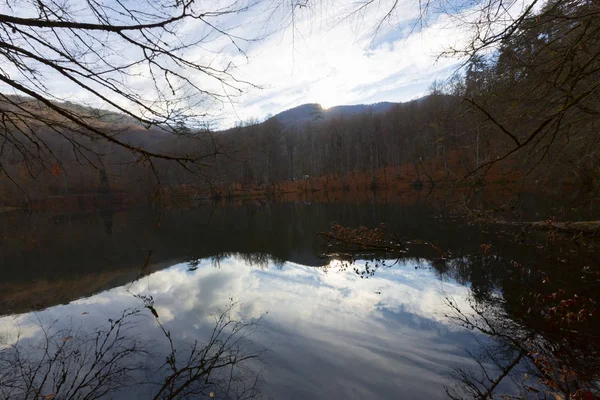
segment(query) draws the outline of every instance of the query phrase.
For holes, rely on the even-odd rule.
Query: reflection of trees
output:
[[[439,209],[426,206],[404,206],[396,204],[314,204],[275,203],[267,207],[247,204],[236,208],[214,207],[199,207],[188,210],[162,210],[160,229],[156,229],[156,212],[147,208],[132,209],[114,214],[112,234],[107,233],[107,221],[102,214],[63,215],[52,218],[34,214],[28,215],[14,214],[4,215],[0,228],[9,239],[1,242],[3,279],[0,283],[0,314],[29,311],[87,296],[117,286],[127,284],[152,249],[151,270],[191,259],[204,259],[220,253],[268,253],[279,259],[312,266],[324,266],[328,262],[319,258],[320,246],[316,233],[328,229],[330,221],[343,221],[352,226],[376,226],[381,220],[401,233],[434,242],[444,249],[452,249],[458,252],[477,251],[477,242],[463,239],[480,233],[478,227],[465,227],[449,224],[450,231],[439,229],[440,222],[433,217],[439,214]],[[430,259],[435,257],[435,251],[423,247],[423,251],[410,255]],[[53,284],[41,287],[42,280]],[[511,245],[503,254],[513,251]]]
[[[437,270],[463,284],[469,284],[473,295],[478,300],[489,299],[500,287],[502,280],[502,274],[505,270],[506,261],[497,255],[476,253],[458,256],[447,260],[442,270]],[[434,263],[435,268],[440,264]]]
[[[553,237],[545,250],[547,255],[539,261],[525,264],[503,258],[489,245],[483,245],[480,254],[469,254],[451,263],[449,273],[459,281],[468,282],[471,287],[470,310],[460,309],[455,302],[449,304],[451,320],[488,338],[488,342],[480,345],[479,354],[473,354],[479,368],[469,372],[464,366],[457,369],[458,387],[464,391],[470,388],[473,396],[483,398],[473,387],[478,387],[491,398],[495,392],[501,392],[500,383],[510,379],[520,389],[519,398],[538,397],[569,399],[591,398],[593,392],[598,397],[600,370],[600,327],[595,303],[600,289],[598,262],[592,247],[573,242],[570,238]],[[464,398],[455,391],[454,398]],[[496,353],[504,357],[494,357]]]
[[[419,269],[429,266],[423,257],[431,258],[437,254],[436,260],[440,258],[439,249],[430,242],[422,241],[401,241],[397,236],[389,237],[384,232],[385,227],[382,223],[378,228],[370,228],[363,226],[356,228],[349,228],[333,222],[329,231],[318,234],[325,240],[322,247],[326,250],[320,257],[333,259],[339,262],[339,271],[343,272],[350,268],[363,279],[374,276],[379,269],[392,267],[404,260],[410,260],[415,269]],[[326,270],[330,270],[331,264],[322,267]],[[360,260],[367,260],[363,263],[356,264]]]
[[[3,398],[31,399],[60,397],[65,399],[78,398],[98,398],[112,393],[134,383],[133,371],[143,370],[142,356],[149,356],[147,345],[141,341],[132,332],[138,322],[136,318],[142,310],[138,308],[124,311],[118,319],[109,321],[109,325],[98,329],[91,333],[77,327],[57,328],[53,323],[49,326],[40,326],[43,337],[39,343],[27,344],[20,340],[11,347],[0,351],[0,387]]]
[[[127,389],[149,394],[147,398],[160,399],[196,398],[203,396],[224,399],[246,399],[259,397],[260,376],[250,368],[249,363],[259,358],[260,352],[247,352],[248,336],[257,326],[257,322],[244,322],[233,319],[231,315],[233,303],[215,318],[214,326],[207,340],[203,342],[196,340],[188,347],[176,345],[171,333],[157,320],[161,333],[161,340],[167,341],[166,346],[143,339],[139,336],[139,329],[147,307],[156,317],[151,298],[141,297],[145,306],[126,310],[115,320],[109,319],[108,324],[90,331],[74,326],[59,328],[56,321],[47,327],[40,323],[42,335],[40,340],[20,339],[15,344],[0,351],[0,396],[5,399],[94,399],[113,396]],[[166,349],[163,355],[158,353],[162,347]]]
[[[451,376],[454,382],[446,387],[446,392],[451,399],[465,399],[469,398],[484,399],[493,398],[498,387],[505,379],[518,383],[525,374],[527,352],[524,345],[532,340],[532,336],[521,326],[505,316],[499,304],[500,298],[495,299],[495,303],[490,302],[484,305],[471,298],[469,311],[463,310],[449,298],[447,302],[451,311],[448,317],[453,323],[486,336],[475,335],[474,339],[478,346],[474,349],[468,349],[467,352],[474,362],[474,366],[457,366]],[[490,336],[495,340],[487,340]]]
[[[499,296],[490,296],[483,300],[471,296],[469,309],[462,308],[454,301],[448,299],[449,313],[448,318],[454,323],[477,333],[476,340],[479,348],[468,352],[474,362],[474,366],[458,366],[452,374],[452,383],[446,387],[447,394],[453,399],[465,399],[469,398],[488,399],[503,396],[498,393],[502,382],[509,381],[516,387],[517,393],[510,393],[511,398],[539,398],[576,399],[592,398],[599,393],[599,335],[589,332],[589,321],[585,316],[574,322],[560,326],[553,325],[552,316],[546,315],[545,322],[534,325],[531,319],[518,318],[508,312],[505,300]],[[523,307],[529,307],[529,312],[539,315],[545,311],[543,306],[531,311],[535,304],[523,304]]]
[[[234,258],[242,261],[246,264],[255,267],[266,269],[271,262],[276,268],[281,269],[286,261],[274,255],[267,253],[261,253],[257,252],[251,253],[233,253],[224,252],[222,253],[218,253],[210,258],[212,265],[216,267],[219,267],[222,261],[228,258]]]
[[[448,299],[450,321],[475,333],[476,349],[466,349],[472,359],[472,364],[457,367],[452,375],[454,382],[445,389],[452,399],[533,398],[580,399],[597,398],[600,394],[600,332],[595,300],[600,292],[600,270],[589,266],[599,264],[597,259],[593,258],[594,250],[568,239],[559,242],[554,236],[541,263],[530,262],[527,266],[508,258],[506,254],[488,243],[479,244],[478,251],[445,252],[429,242],[400,240],[388,237],[381,229],[351,228],[333,225],[330,231],[320,234],[326,239],[324,256],[335,257],[341,261],[339,271],[343,272],[350,266],[362,278],[372,277],[380,268],[401,264],[407,258],[415,268],[432,267],[440,277],[449,277],[470,287],[469,307],[465,309],[452,299]],[[508,385],[518,388],[505,395],[499,395]],[[369,260],[359,265],[356,260]]]

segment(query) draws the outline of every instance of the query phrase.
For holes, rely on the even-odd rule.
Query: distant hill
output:
[[[272,117],[286,126],[299,125],[303,125],[309,122],[327,121],[332,119],[370,112],[377,113],[383,113],[388,111],[399,103],[385,102],[370,104],[348,105],[342,105],[323,109],[321,105],[315,103],[302,105],[282,112]]]
[[[117,129],[129,126],[130,132],[120,135],[122,139],[127,136],[126,142],[136,145],[140,145],[149,140],[150,142],[163,139],[170,136],[172,129],[166,126],[154,126],[149,129],[137,119],[119,112],[100,109],[72,102],[55,102],[55,104],[79,116],[86,118],[106,128]],[[286,127],[295,126],[302,126],[309,122],[325,122],[337,118],[367,113],[384,113],[400,103],[388,102],[380,102],[372,104],[340,105],[324,109],[320,104],[314,103],[304,104],[277,114],[269,119],[276,119]],[[16,106],[30,111],[33,117],[38,111],[47,118],[60,117],[41,103],[30,97],[5,94],[0,94],[0,109],[14,110]],[[220,132],[226,132],[231,129],[225,129]]]

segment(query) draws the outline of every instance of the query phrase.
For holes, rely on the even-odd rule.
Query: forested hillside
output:
[[[30,99],[3,101],[2,115],[12,117],[3,132],[0,186],[2,205],[19,205],[49,195],[58,196],[97,193],[131,193],[140,198],[150,198],[159,185],[164,188],[192,185],[207,192],[213,184],[221,187],[234,183],[255,186],[316,176],[331,175],[343,179],[349,171],[370,171],[373,175],[373,187],[377,186],[375,171],[384,167],[396,167],[398,176],[408,171],[433,185],[442,170],[449,181],[464,178],[483,179],[492,166],[529,182],[544,183],[547,190],[557,189],[566,181],[581,190],[592,192],[598,189],[600,178],[600,80],[600,21],[597,2],[592,1],[548,2],[537,15],[518,26],[519,32],[497,43],[497,50],[485,56],[472,57],[449,81],[433,83],[428,96],[406,103],[323,110],[317,105],[306,105],[260,122],[247,122],[228,130],[214,132],[183,126],[148,129],[127,117],[71,105],[72,111],[108,132],[109,140],[99,140],[96,133],[73,129],[73,137],[47,123],[41,124],[30,116],[32,109],[62,128],[68,128],[70,122]],[[140,155],[137,149],[189,157],[190,162]]]

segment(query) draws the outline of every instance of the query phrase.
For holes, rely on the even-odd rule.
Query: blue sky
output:
[[[185,57],[216,68],[232,65],[235,78],[249,82],[255,86],[243,85],[244,91],[222,106],[207,102],[191,105],[182,102],[182,107],[197,108],[198,115],[207,112],[216,118],[218,127],[227,127],[252,118],[261,120],[265,117],[305,103],[320,103],[324,108],[339,105],[411,100],[424,95],[433,81],[448,78],[461,60],[437,57],[445,50],[464,42],[468,33],[451,19],[440,14],[431,17],[425,26],[416,25],[420,2],[410,0],[399,3],[389,18],[380,23],[395,1],[391,0],[377,0],[359,13],[352,13],[363,4],[351,1],[325,0],[310,3],[308,7],[296,9],[293,21],[280,0],[214,0],[197,4],[213,11],[222,7],[252,5],[247,11],[218,17],[209,21],[238,37],[261,40],[236,41],[245,53],[240,52],[226,37],[214,31],[201,21],[193,20],[179,26],[178,37],[166,35],[164,39],[175,43],[209,35],[200,46],[185,51]],[[48,90],[54,98],[101,106],[101,102],[57,74],[45,71]],[[146,66],[142,64],[129,68],[127,77],[119,77],[135,93],[152,102],[157,97]],[[186,76],[203,89],[233,93],[218,82],[196,71],[185,69]],[[111,57],[122,57],[123,62],[134,59],[139,51],[128,49],[126,44],[115,42]],[[74,15],[80,20],[90,19],[85,3],[72,2]],[[32,2],[30,8],[24,7],[16,13],[22,16],[31,16],[35,9]],[[108,93],[114,101],[128,108],[126,99],[114,98],[114,94]],[[7,72],[18,77],[18,72],[8,66]],[[1,9],[4,14],[16,11]],[[99,47],[104,44],[100,42],[93,45]]]
[[[305,103],[319,103],[325,108],[337,105],[369,103],[384,101],[407,101],[424,95],[433,81],[449,77],[458,65],[459,60],[446,58],[438,59],[439,54],[450,46],[456,46],[465,35],[442,17],[420,31],[409,34],[415,26],[414,16],[417,10],[405,7],[375,33],[374,27],[381,17],[381,10],[374,8],[358,18],[342,19],[340,15],[330,16],[310,15],[298,23],[296,31],[288,28],[250,46],[248,50],[249,61],[238,69],[243,77],[263,87],[259,90],[250,90],[239,98],[235,107],[238,118],[243,120],[251,117],[262,118]]]

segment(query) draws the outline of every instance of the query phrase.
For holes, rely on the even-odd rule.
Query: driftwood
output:
[[[528,226],[535,229],[546,230],[555,230],[560,232],[573,233],[577,233],[581,232],[587,234],[593,234],[600,233],[600,221],[591,221],[569,222],[559,222],[541,221],[539,222],[533,222],[527,223],[527,227]]]
[[[520,226],[540,230],[554,230],[560,232],[569,233],[598,234],[600,233],[600,221],[557,222],[551,221],[523,222],[512,222],[496,220],[492,222],[494,223],[506,225]]]

